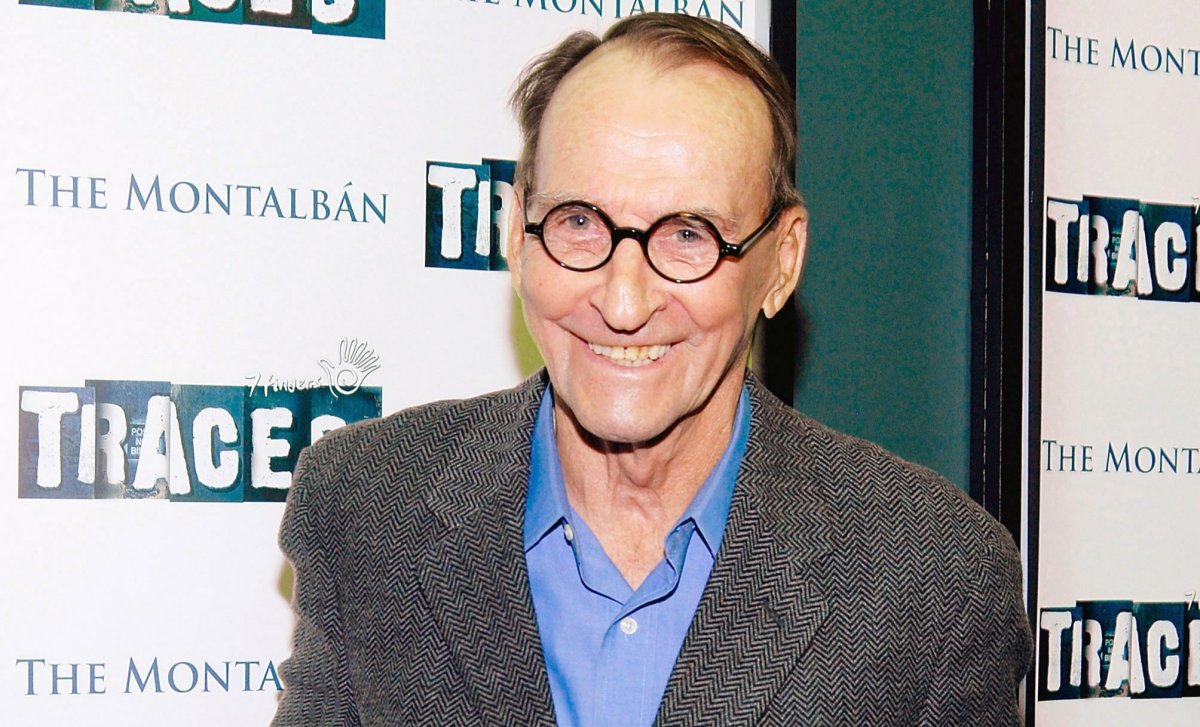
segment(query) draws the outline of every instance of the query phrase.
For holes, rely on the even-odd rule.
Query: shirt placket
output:
[[[625,725],[634,723],[635,716],[646,712],[638,704],[648,698],[658,699],[659,694],[647,695],[648,665],[652,664],[655,651],[661,647],[663,625],[661,604],[676,590],[685,563],[687,548],[696,524],[690,519],[673,529],[664,542],[664,558],[652,571],[636,591],[631,592],[616,568],[607,557],[603,557],[604,565],[612,572],[601,574],[586,573],[581,567],[581,573],[586,583],[589,575],[600,575],[595,580],[611,583],[613,575],[624,587],[623,600],[589,582],[588,587],[607,596],[613,603],[612,615],[603,637],[595,674],[592,725]],[[571,539],[578,560],[580,554],[576,541]]]

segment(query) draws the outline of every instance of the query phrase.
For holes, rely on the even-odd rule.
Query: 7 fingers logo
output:
[[[326,373],[329,389],[337,395],[353,395],[363,384],[369,375],[380,368],[379,357],[369,345],[364,341],[342,339],[339,349],[339,359],[336,365],[324,359],[319,360],[319,364]]]

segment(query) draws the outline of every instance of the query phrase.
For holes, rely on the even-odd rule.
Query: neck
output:
[[[662,557],[662,543],[725,451],[732,433],[733,421],[742,387],[743,376],[718,388],[702,408],[651,441],[640,443],[622,443],[603,441],[586,431],[566,406],[555,399],[556,438],[568,501],[597,537],[612,560],[634,589]]]

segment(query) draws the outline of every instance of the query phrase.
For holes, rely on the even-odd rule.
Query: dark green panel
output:
[[[834,427],[875,441],[906,458],[934,468],[965,488],[969,464],[969,323],[972,84],[972,6],[966,2],[817,2],[797,1],[797,79],[801,142],[798,178],[812,214],[809,254],[800,294],[806,325],[796,396],[796,407]]]

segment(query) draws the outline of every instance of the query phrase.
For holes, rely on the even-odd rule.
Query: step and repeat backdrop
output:
[[[1038,643],[1037,666],[1030,680],[1030,712],[1040,725],[1200,725],[1200,382],[1200,268],[1197,209],[1200,204],[1200,157],[1195,140],[1200,111],[1200,28],[1193,3],[1177,0],[1138,3],[1054,0],[1033,14],[1031,30],[1044,49],[1044,90],[1034,76],[1032,105],[1044,104],[1044,185],[1031,210],[1029,246],[1031,347],[1029,481],[1031,607]],[[1037,155],[1039,128],[1030,132]]]
[[[470,395],[514,384],[538,366],[503,269],[504,221],[510,201],[518,135],[505,105],[515,74],[528,59],[575,29],[601,30],[622,16],[655,9],[717,18],[766,44],[770,5],[764,0],[245,0],[9,0],[0,10],[0,212],[2,322],[0,460],[0,720],[4,725],[260,725],[270,720],[281,688],[277,665],[290,653],[292,576],[275,540],[298,451],[334,428],[426,401]]]

